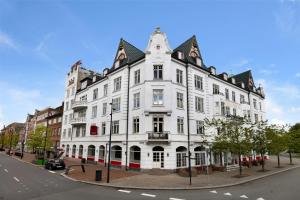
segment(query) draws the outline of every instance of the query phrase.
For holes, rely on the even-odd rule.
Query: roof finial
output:
[[[156,28],[155,32],[158,33],[162,32],[160,31],[160,27],[156,27]]]

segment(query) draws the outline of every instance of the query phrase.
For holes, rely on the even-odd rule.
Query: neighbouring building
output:
[[[65,150],[65,156],[80,158],[85,158],[103,163],[107,161],[107,151],[110,130],[112,132],[111,165],[145,169],[159,168],[172,170],[187,167],[188,143],[188,135],[191,139],[190,150],[193,158],[191,166],[196,167],[208,165],[210,161],[215,164],[223,163],[230,164],[234,162],[231,155],[224,155],[224,159],[220,159],[219,154],[208,154],[209,145],[204,142],[203,136],[213,136],[216,131],[207,130],[204,125],[204,119],[222,118],[228,115],[234,115],[246,117],[253,121],[265,120],[265,96],[262,86],[256,87],[250,70],[234,75],[223,73],[218,74],[215,67],[205,65],[195,35],[173,49],[169,46],[167,36],[159,28],[151,35],[145,51],[140,50],[123,39],[120,40],[112,67],[104,69],[102,73],[97,73],[83,68],[80,61],[74,64],[66,78],[63,121],[60,146]],[[112,106],[112,125],[110,119],[110,115]],[[208,137],[208,142],[212,142],[213,137]]]
[[[55,153],[60,146],[60,138],[62,125],[63,107],[64,104],[62,104],[62,105],[52,110],[48,117],[47,116],[48,124],[48,128],[50,129],[50,133],[51,137],[50,138],[52,142],[54,151]]]
[[[15,142],[16,142],[15,145],[18,145],[20,146],[24,141],[25,123],[14,122],[4,127],[1,131],[1,135],[2,135],[1,139],[2,139],[4,135],[7,135],[10,141],[10,138],[16,139]],[[9,141],[7,145],[6,143],[6,148],[8,148],[10,146]],[[16,137],[17,138],[13,138],[12,135],[15,135]],[[15,147],[13,147],[14,145],[12,145],[13,149]],[[3,140],[1,142],[2,145]],[[13,141],[12,143],[14,143]]]

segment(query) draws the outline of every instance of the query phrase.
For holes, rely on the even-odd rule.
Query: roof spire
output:
[[[160,27],[158,26],[157,28],[156,26],[155,33],[160,33],[161,31],[160,32]]]

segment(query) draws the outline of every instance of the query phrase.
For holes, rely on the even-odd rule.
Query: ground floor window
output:
[[[105,154],[105,148],[102,144],[99,148],[99,159],[100,159],[104,160]]]
[[[122,149],[121,147],[116,145],[117,146],[113,146],[111,150],[112,156],[112,160],[114,160],[121,161],[122,157]]]
[[[181,146],[180,148],[179,146],[176,150],[176,166],[179,167],[186,167],[187,165],[187,149],[185,147]]]
[[[141,151],[140,147],[136,146],[132,146],[130,149],[130,162],[136,163],[140,163],[141,157]]]
[[[83,145],[80,145],[79,147],[79,151],[78,156],[81,157],[82,157],[83,153]]]
[[[196,147],[194,150],[195,154],[195,165],[199,166],[206,165],[206,155],[205,148],[202,146],[198,146],[200,147]]]
[[[93,145],[89,145],[88,148],[88,157],[94,157],[95,155],[95,146]]]
[[[76,151],[76,145],[73,145],[72,152],[72,157],[75,157]]]

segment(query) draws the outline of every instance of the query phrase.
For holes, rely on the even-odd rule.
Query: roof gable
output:
[[[243,72],[239,74],[233,76],[237,81],[238,82],[242,82],[244,83],[246,88],[252,91],[255,87],[252,74],[250,69],[249,71],[248,69],[248,71]]]

